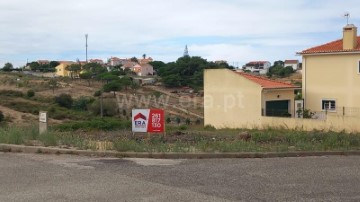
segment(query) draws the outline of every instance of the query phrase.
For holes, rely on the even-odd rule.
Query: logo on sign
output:
[[[138,114],[134,116],[134,123],[136,128],[146,128],[146,116],[141,113],[138,113]]]

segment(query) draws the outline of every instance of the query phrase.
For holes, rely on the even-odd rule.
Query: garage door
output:
[[[291,116],[289,113],[289,100],[281,100],[279,101],[267,101],[266,104],[266,116],[287,117]]]

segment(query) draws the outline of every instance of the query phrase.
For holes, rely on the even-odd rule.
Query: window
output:
[[[360,59],[358,62],[358,72],[360,75]]]
[[[335,111],[336,109],[336,101],[334,100],[322,100],[322,110],[331,111]]]

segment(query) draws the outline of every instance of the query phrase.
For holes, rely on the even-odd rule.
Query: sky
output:
[[[231,65],[240,67],[247,62],[257,60],[273,61],[291,59],[302,59],[295,53],[305,49],[342,38],[342,29],[347,22],[343,15],[346,11],[350,13],[349,23],[360,26],[360,5],[358,0],[180,0],[39,0],[0,0],[0,69],[8,61],[16,67],[24,66],[27,61],[48,60],[86,60],[85,34],[88,34],[88,58],[106,60],[111,57],[127,58],[134,57],[140,58],[143,54],[156,60],[167,62],[175,61],[183,55],[185,46],[187,44],[190,56],[199,56],[210,61],[225,60]]]

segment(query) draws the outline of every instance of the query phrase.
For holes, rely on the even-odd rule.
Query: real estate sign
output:
[[[165,119],[164,118],[164,110],[160,109],[133,109],[132,112],[132,131],[135,132],[164,132]]]

